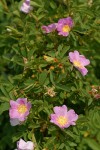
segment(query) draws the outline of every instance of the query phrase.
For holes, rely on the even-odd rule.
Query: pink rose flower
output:
[[[71,125],[75,125],[76,123],[75,122],[78,118],[78,116],[73,109],[72,109],[68,111],[66,106],[64,104],[63,106],[59,106],[58,108],[58,106],[54,107],[54,113],[56,114],[51,114],[51,118],[50,122],[54,123],[55,124],[61,128],[63,128],[61,129],[67,128]]]
[[[29,114],[30,109],[31,107],[31,103],[29,102],[27,102],[27,98],[18,98],[16,101],[10,100],[10,106],[11,106],[9,110],[9,113],[10,119],[19,119],[16,121],[20,120],[18,121],[24,121]]]
[[[69,17],[61,19],[58,21],[57,27],[58,35],[67,36],[68,36],[70,31],[74,24],[72,19],[70,18],[72,17]]]
[[[18,150],[33,150],[34,148],[34,146],[33,142],[29,141],[26,142],[22,139],[21,139],[17,142],[17,146]]]
[[[54,31],[55,29],[56,31],[57,23],[52,23],[54,24],[51,24],[47,26],[42,26],[41,29],[42,29],[44,33],[49,33]]]
[[[70,52],[69,54],[69,58],[70,62],[72,62],[75,67],[80,71],[83,76],[85,76],[86,75],[88,71],[85,67],[86,66],[90,64],[90,61],[89,60],[84,57],[86,56],[80,55],[78,51],[73,51],[75,52]]]
[[[30,0],[25,0],[22,5],[20,9],[20,11],[21,11],[27,14],[27,13],[31,12],[29,11],[33,9],[32,8],[30,5]]]

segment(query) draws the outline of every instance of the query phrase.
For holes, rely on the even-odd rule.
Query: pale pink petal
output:
[[[17,109],[18,105],[18,103],[16,101],[10,100],[10,105],[12,109]]]
[[[61,18],[63,19],[59,19],[58,22],[60,24],[64,24],[66,22],[65,19],[66,18]]]
[[[69,56],[70,62],[74,62],[75,61],[75,57],[73,52],[69,52]]]
[[[79,60],[80,58],[79,52],[75,50],[74,53],[75,60]]]
[[[21,121],[25,121],[26,119],[26,118],[25,114],[19,114],[18,120],[19,119]],[[29,114],[29,113],[28,112],[28,114]]]
[[[26,142],[22,139],[21,138],[19,142],[18,140],[17,146],[18,144],[18,148],[24,150],[25,148]]]
[[[67,112],[67,108],[64,104],[61,108],[60,106],[58,107],[59,106],[54,107],[54,111],[56,114],[65,115]]]
[[[58,122],[57,121],[57,120],[59,116],[58,116],[55,114],[51,114],[51,118],[50,122],[55,124],[61,128],[62,128],[64,127],[60,126]]]
[[[32,106],[30,102],[28,102],[27,105],[28,110],[30,110]]]
[[[85,56],[81,55],[80,56],[80,60],[84,66],[86,66],[90,64],[90,60],[86,59]]]
[[[29,111],[26,111],[24,115],[24,117],[28,116],[29,115]]]
[[[16,101],[17,103],[22,104],[27,104],[27,98],[18,98]]]
[[[75,50],[74,52],[69,52],[69,58],[71,62],[78,61],[80,58],[79,52]]]
[[[71,17],[69,17],[65,18],[65,19],[67,23],[67,25],[68,25],[72,28],[74,24],[74,23]]]
[[[34,9],[32,8],[34,7],[30,6],[30,0],[25,0],[20,8],[20,12],[21,11],[27,14],[28,12],[29,14],[30,10]]]
[[[42,26],[41,28],[44,33],[50,33],[50,31],[48,27],[49,26]]]
[[[84,77],[88,72],[88,71],[85,67],[81,69],[78,69]]]
[[[10,118],[18,118],[19,116],[19,114],[17,110],[15,109],[11,109],[10,108],[9,113]]]
[[[44,32],[45,33],[49,33],[54,31],[55,29],[56,31],[57,23],[52,23],[54,24],[51,24],[47,26],[42,26],[41,28]]]
[[[57,23],[53,23],[53,24],[48,25],[48,27],[51,32],[55,30],[57,26]]]
[[[67,114],[68,118],[68,122],[76,121],[78,118],[78,116],[72,108],[71,110],[69,110]]]
[[[20,121],[17,119],[10,119],[10,122],[12,126],[15,126],[20,124]]]
[[[69,122],[67,123],[66,124],[63,128],[68,128],[71,124]]]
[[[56,121],[57,117],[55,114],[51,114],[51,118],[50,122],[54,123]]]
[[[69,34],[69,32],[59,32],[58,35],[68,36]]]
[[[21,139],[17,142],[17,146],[18,150],[33,150],[34,148],[34,146],[33,142],[29,141],[26,142],[22,139]]]
[[[60,24],[57,24],[57,31],[62,32],[62,29],[64,25],[62,23],[58,23]]]
[[[34,147],[33,142],[29,141],[27,141],[26,145],[26,149],[29,150],[33,150]]]

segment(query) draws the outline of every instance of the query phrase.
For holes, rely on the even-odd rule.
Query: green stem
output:
[[[37,145],[36,139],[33,133],[32,135],[32,140],[35,145],[36,149],[35,147],[35,150],[39,150],[38,143]]]

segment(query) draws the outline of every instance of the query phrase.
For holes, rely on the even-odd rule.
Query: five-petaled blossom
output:
[[[30,0],[25,0],[22,5],[20,9],[20,11],[21,11],[27,14],[27,13],[31,12],[29,11],[33,9],[32,8],[30,5]]]
[[[75,67],[80,71],[83,76],[85,76],[86,75],[88,71],[85,67],[86,66],[90,64],[90,61],[89,60],[84,57],[86,56],[80,55],[78,51],[73,51],[75,52],[70,52],[69,54],[69,58],[70,62],[72,62]]]
[[[33,142],[29,141],[26,142],[22,139],[20,139],[17,143],[17,150],[33,150],[34,149],[34,145]]]
[[[42,26],[41,28],[44,33],[49,33],[54,31],[55,29],[56,31],[57,23],[52,23],[54,24],[51,24],[47,26]]]
[[[51,114],[51,118],[50,122],[54,123],[55,124],[61,128],[63,128],[61,129],[67,128],[71,125],[75,125],[75,122],[78,118],[78,116],[73,109],[70,109],[69,112],[67,108],[64,104],[63,106],[59,106],[58,108],[58,106],[54,107],[54,113],[56,114]]]
[[[70,31],[74,24],[73,19],[72,21],[71,17],[66,17],[68,18],[63,18],[58,21],[57,26],[58,35],[67,36],[68,36]]]
[[[24,121],[29,114],[30,109],[31,107],[31,103],[29,102],[27,102],[27,98],[18,98],[16,101],[10,100],[10,106],[11,106],[9,110],[9,115],[11,120],[10,121],[12,125],[17,124],[19,124],[20,121]]]

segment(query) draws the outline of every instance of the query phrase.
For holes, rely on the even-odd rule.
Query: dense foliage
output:
[[[35,146],[35,150],[100,150],[100,78],[100,22],[100,0],[49,0],[31,0],[31,5],[33,8],[27,14],[19,10],[23,2],[24,1],[14,0],[1,0],[0,3],[0,71],[0,141],[0,150],[11,150],[16,149],[17,141],[22,138],[26,141],[32,141]],[[53,108],[56,106],[61,106],[66,104],[68,110],[73,109],[78,116],[78,120],[76,121],[76,125],[63,129],[60,128],[56,125],[50,122],[50,117],[53,112]],[[13,126],[10,123],[9,111],[10,107],[10,100],[16,100],[19,98],[26,98],[30,102],[32,106],[26,120],[19,125]],[[72,18],[74,24],[68,36],[58,35],[57,30],[50,33],[44,33],[41,27],[43,26],[47,26],[53,23],[57,23],[59,19],[70,17]],[[90,64],[85,67],[89,70],[85,77],[80,72],[69,60],[69,53],[76,51],[90,60]]]

